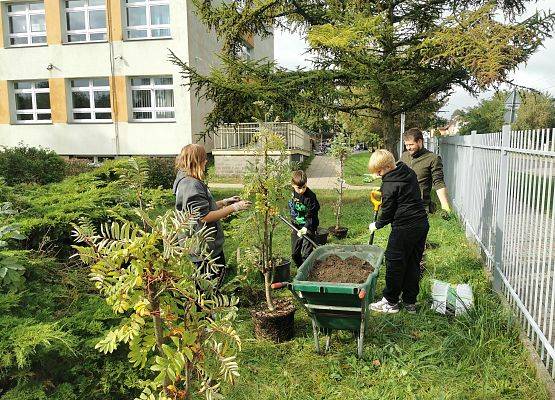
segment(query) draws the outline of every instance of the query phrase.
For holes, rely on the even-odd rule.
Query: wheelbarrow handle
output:
[[[299,230],[285,218],[281,215],[278,215],[280,219],[281,220],[291,229],[298,234]],[[320,246],[315,242],[307,235],[301,235],[315,248],[316,248]]]
[[[288,287],[289,283],[290,282],[279,282],[271,284],[271,288],[274,289],[280,289],[286,287]]]

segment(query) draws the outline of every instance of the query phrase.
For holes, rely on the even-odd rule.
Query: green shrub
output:
[[[53,151],[43,148],[28,147],[22,144],[12,148],[4,147],[0,153],[0,174],[5,180],[8,185],[14,185],[22,183],[31,183],[46,184],[63,180],[66,172],[66,164],[64,160]]]
[[[119,215],[128,218],[136,217],[132,208],[137,205],[138,200],[129,192],[129,188],[122,187],[117,181],[119,174],[118,169],[128,164],[126,159],[106,162],[94,171],[70,177],[61,182],[43,186],[35,186],[31,190],[24,186],[14,188],[14,197],[18,198],[17,207],[20,211],[17,218],[21,233],[25,234],[28,238],[25,243],[27,248],[34,249],[47,247],[61,250],[59,256],[66,256],[72,243],[71,236],[71,224],[78,221],[80,217],[86,216],[97,226],[101,223],[109,221],[111,217],[109,209],[116,211]],[[144,201],[150,204],[156,205],[162,210],[174,208],[174,201],[172,193],[166,190],[150,189],[145,192]]]
[[[95,168],[91,165],[91,161],[87,159],[75,158],[70,159],[66,160],[66,176],[73,176],[92,171]]]
[[[156,188],[160,187],[166,189],[171,189],[176,175],[174,167],[175,163],[175,159],[172,157],[153,157],[147,158],[148,178],[146,183],[147,187]]]

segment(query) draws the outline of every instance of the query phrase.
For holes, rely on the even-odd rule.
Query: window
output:
[[[29,2],[27,3],[12,3],[7,6],[8,14],[7,12],[9,31],[9,42],[11,46],[17,46],[38,45],[46,43],[46,30],[44,2]]]
[[[16,108],[16,120],[21,123],[46,122],[51,122],[50,96],[49,85],[48,81],[22,81],[18,82],[14,82],[14,89]]]
[[[241,43],[240,45],[239,52],[239,57],[245,60],[251,60],[252,58],[253,48],[249,46],[249,45],[245,43]]]
[[[95,78],[91,79],[75,79],[71,80],[72,109],[74,122],[85,122],[100,121],[107,122],[111,121],[110,94],[110,90],[108,78]]]
[[[136,77],[131,79],[132,101],[132,119],[137,121],[146,120],[174,120],[175,116],[173,89],[173,81],[172,77]]]
[[[107,37],[106,10],[106,0],[65,0],[66,10],[66,19],[67,41],[72,42],[105,41]]]
[[[170,25],[169,0],[126,0],[126,4],[127,26],[126,30],[128,39],[155,38],[170,37]]]

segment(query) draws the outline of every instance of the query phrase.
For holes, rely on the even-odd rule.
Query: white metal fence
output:
[[[260,129],[260,123],[239,123],[237,124],[225,124],[218,127],[215,137],[214,145],[214,149],[219,150],[241,150],[249,146],[254,139],[255,135]],[[288,122],[271,122],[263,124],[270,130],[281,135],[285,138],[286,145],[288,150],[301,150],[311,152],[311,147],[310,136],[295,124]]]
[[[555,129],[544,129],[528,131],[512,131],[507,124],[502,132],[464,136],[443,137],[438,140],[439,150],[443,160],[446,183],[455,209],[465,223],[468,234],[474,237],[479,244],[486,262],[494,277],[494,288],[505,296],[514,309],[526,333],[535,346],[544,363],[555,379],[555,343],[554,330],[555,310],[554,195]]]

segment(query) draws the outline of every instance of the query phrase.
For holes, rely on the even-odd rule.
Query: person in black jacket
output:
[[[314,192],[307,187],[307,177],[305,172],[301,170],[297,170],[292,173],[292,178],[291,183],[293,190],[292,197],[288,202],[291,218],[291,223],[300,231],[297,233],[292,231],[291,238],[292,258],[296,265],[300,266],[313,250],[313,246],[302,236],[306,235],[315,241],[315,234],[319,224],[318,213],[320,206],[318,201]]]
[[[377,221],[368,226],[371,232],[390,224],[392,228],[385,254],[387,268],[386,273],[386,286],[383,292],[383,298],[379,301],[371,304],[371,310],[387,313],[397,313],[400,308],[399,300],[401,293],[404,307],[410,313],[416,313],[416,299],[419,292],[420,270],[420,263],[424,251],[426,239],[429,229],[428,217],[421,197],[421,193],[415,172],[402,162],[395,163],[394,157],[388,150],[377,150],[371,155],[368,167],[369,171],[382,177],[382,209]]]

